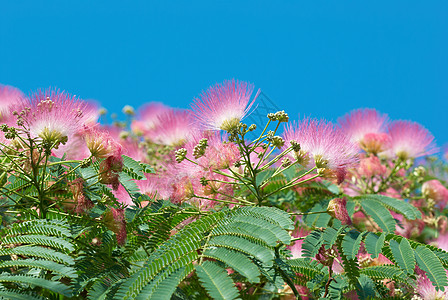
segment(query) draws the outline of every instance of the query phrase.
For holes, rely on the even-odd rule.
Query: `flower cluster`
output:
[[[211,86],[194,99],[189,110],[173,108],[157,102],[145,104],[139,110],[127,105],[122,109],[128,120],[107,125],[98,122],[104,112],[95,104],[52,88],[27,95],[12,87],[0,85],[0,232],[6,236],[8,226],[15,226],[12,235],[23,233],[22,222],[52,222],[47,233],[38,226],[33,234],[48,233],[50,239],[34,239],[32,243],[13,237],[5,244],[0,238],[0,252],[12,258],[1,264],[9,275],[3,276],[0,294],[23,288],[27,295],[34,295],[34,284],[44,290],[38,283],[52,279],[61,285],[74,280],[72,296],[107,297],[156,293],[159,278],[168,278],[163,284],[179,284],[163,290],[189,294],[200,284],[204,284],[204,291],[197,291],[194,297],[203,298],[221,284],[234,292],[229,298],[235,298],[238,292],[257,298],[262,293],[270,294],[267,298],[286,296],[321,298],[385,297],[422,299],[441,299],[448,296],[442,288],[447,283],[448,247],[448,166],[444,160],[432,157],[438,150],[431,133],[420,124],[403,120],[390,120],[388,116],[373,109],[357,109],[338,119],[338,123],[312,118],[292,120],[284,110],[266,115],[266,124],[244,124],[244,118],[257,107],[258,91],[253,98],[254,85],[242,81],[231,80]],[[53,253],[51,247],[64,251],[62,256],[75,266],[72,270],[67,267],[57,269],[63,275],[52,276],[48,270],[37,275],[31,269],[18,272],[36,280],[19,285],[8,279],[24,263],[15,261],[24,258],[33,268],[42,266],[30,257]],[[43,240],[48,253],[38,255],[29,249]],[[86,266],[94,265],[95,275],[88,279]],[[81,281],[76,281],[72,272],[83,272]],[[11,254],[12,248],[20,248],[21,255]],[[217,278],[216,283],[207,285],[209,279]],[[141,287],[131,283],[134,279],[141,282]],[[65,274],[72,279],[59,279]],[[54,268],[56,262],[44,266]]]

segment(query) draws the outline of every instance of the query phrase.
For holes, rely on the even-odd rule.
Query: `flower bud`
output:
[[[133,107],[129,105],[125,105],[122,110],[122,111],[124,114],[132,116],[135,115],[135,111]]]
[[[332,199],[329,203],[327,210],[327,213],[331,215],[333,217],[339,220],[340,220],[343,225],[348,225],[352,224],[352,222],[348,213],[346,206],[346,199],[345,197],[343,198],[338,198]]]

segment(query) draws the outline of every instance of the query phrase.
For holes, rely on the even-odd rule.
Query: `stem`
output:
[[[321,175],[317,174],[314,176],[309,178],[302,181],[297,182],[297,181],[313,171],[317,167],[314,167],[307,172],[303,174],[299,177],[293,180],[284,186],[266,195],[266,197],[268,197],[274,194],[283,190],[288,189],[294,186],[310,181],[320,176]]]
[[[317,211],[319,212],[314,212],[298,213],[289,213],[289,215],[309,215],[318,214],[327,213],[327,211]]]
[[[301,297],[294,284],[290,277],[284,272],[282,268],[277,265],[275,265],[276,269],[278,270],[282,277],[291,289],[293,292],[296,299],[301,299]],[[282,259],[280,257],[279,250],[283,245],[284,244],[280,243],[275,248],[274,247],[276,256],[278,259]]]
[[[253,145],[251,150],[255,149],[257,145],[257,142],[261,140],[263,136],[271,122],[271,120],[269,119],[265,127],[259,137],[250,143],[249,146],[252,144],[255,144]]]

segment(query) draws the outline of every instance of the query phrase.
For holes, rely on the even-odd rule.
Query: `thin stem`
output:
[[[320,211],[316,212],[312,212],[298,213],[294,212],[288,214],[290,215],[309,215],[318,214],[327,213],[327,211]]]

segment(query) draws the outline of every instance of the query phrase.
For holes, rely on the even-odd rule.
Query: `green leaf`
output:
[[[411,204],[405,201],[382,195],[374,194],[369,195],[365,195],[353,197],[361,202],[361,203],[366,200],[370,200],[377,201],[383,204],[389,209],[401,214],[405,216],[406,219],[411,220],[417,219],[422,217],[420,211],[415,207]]]
[[[203,254],[204,256],[215,259],[224,263],[243,276],[247,278],[249,282],[256,283],[260,282],[259,276],[261,275],[259,270],[253,262],[245,255],[239,252],[238,252],[224,248],[213,248],[211,249],[206,249]]]
[[[311,258],[315,257],[324,241],[322,237],[323,237],[323,232],[319,230],[315,230],[306,236],[302,245],[303,253],[305,257],[309,257]]]
[[[45,248],[38,246],[18,246],[20,247],[0,249],[0,256],[5,255],[11,255],[30,256],[42,258],[48,260],[50,260],[68,265],[74,265],[75,262],[73,258],[63,253],[54,250],[49,248]]]
[[[267,220],[273,224],[279,226],[283,229],[290,230],[294,230],[294,223],[288,213],[280,209],[273,207],[264,207],[246,206],[232,211],[232,215],[251,216]]]
[[[385,235],[386,234],[382,233],[378,236],[378,235],[372,232],[368,232],[364,241],[367,252],[372,255],[372,259],[378,257],[379,253],[381,253],[382,248],[384,244],[385,239]]]
[[[196,265],[195,268],[200,281],[210,296],[214,299],[234,299],[238,297],[239,293],[232,280],[228,275],[226,270],[222,268],[215,263],[210,261],[206,261],[201,265]]]
[[[223,226],[232,225],[238,226],[246,230],[252,234],[255,234],[262,239],[268,244],[272,246],[276,245],[277,241],[280,241],[285,244],[289,244],[291,238],[287,231],[283,229],[278,225],[273,224],[263,219],[250,216],[235,216],[228,219],[222,220]],[[247,225],[243,224],[247,222]]]
[[[377,201],[368,199],[361,201],[361,205],[366,212],[378,225],[385,232],[393,232],[395,229],[396,222],[387,208],[385,208],[382,204]]]
[[[48,246],[54,248],[71,252],[74,250],[74,246],[69,242],[63,239],[55,237],[50,236],[38,235],[23,235],[19,236],[9,237],[4,237],[1,241],[3,245],[8,244],[35,244],[39,245]]]
[[[176,288],[185,277],[192,272],[194,268],[192,264],[190,264],[180,269],[179,269],[167,278],[161,282],[151,295],[152,299],[170,299]]]
[[[331,227],[329,227],[324,231],[323,236],[325,247],[327,249],[331,248],[337,240],[338,237],[341,232],[344,231],[345,227],[342,226],[337,230]]]
[[[416,260],[419,267],[424,271],[435,287],[443,291],[444,291],[446,286],[448,286],[448,282],[446,272],[437,256],[430,250],[424,246],[418,246],[414,251]]]
[[[17,300],[45,300],[45,298],[30,292],[18,290],[14,290],[0,289],[0,299]]]
[[[295,259],[290,259],[285,261],[291,268],[293,270],[297,273],[302,274],[297,279],[300,283],[305,284],[309,281],[314,279],[317,276],[323,276],[326,274],[324,266],[316,261],[309,258],[299,258]]]
[[[310,214],[305,217],[305,224],[310,227],[327,227],[329,220],[330,222],[331,216],[327,213],[321,213],[317,214]],[[326,211],[327,207],[319,203],[318,203],[309,211],[312,212],[317,212]]]
[[[21,267],[34,268],[38,268],[52,272],[60,275],[64,277],[73,278],[77,277],[76,271],[74,268],[65,266],[61,264],[51,261],[42,260],[28,259],[20,259],[16,260],[13,260],[0,262],[0,268],[11,268],[15,267],[17,268]]]
[[[350,230],[344,237],[342,241],[342,249],[343,247],[344,254],[347,258],[348,259],[355,259],[357,254],[358,254],[363,236],[364,236],[365,232],[361,233],[355,230]]]
[[[408,278],[404,272],[399,268],[394,265],[382,265],[378,266],[375,266],[367,267],[360,269],[360,273],[368,276],[375,280],[392,279],[401,282],[406,282]]]
[[[57,281],[52,281],[42,278],[35,277],[23,275],[6,275],[2,274],[0,277],[0,282],[10,282],[24,284],[28,284],[38,286],[68,297],[71,295],[70,290],[67,286]]]
[[[141,179],[146,179],[143,172],[142,167],[139,162],[136,161],[130,157],[125,155],[122,155],[123,161],[123,172],[124,172],[129,175],[132,179],[143,180]]]
[[[266,265],[271,266],[274,258],[273,252],[265,247],[252,242],[244,238],[239,237],[235,236],[214,236],[209,240],[208,245],[218,247],[223,247],[239,251],[255,257]]]
[[[358,296],[360,300],[368,299],[372,299],[375,298],[376,292],[375,284],[374,283],[371,278],[370,278],[364,274],[361,274],[358,280],[359,284],[359,288],[356,291]]]
[[[395,260],[400,267],[409,274],[413,274],[415,267],[415,259],[412,247],[410,245],[407,239],[403,238],[400,243],[394,240],[390,240],[390,247]]]
[[[121,172],[119,175],[119,181],[130,195],[140,192],[140,190],[134,180],[129,175],[124,172]]]

